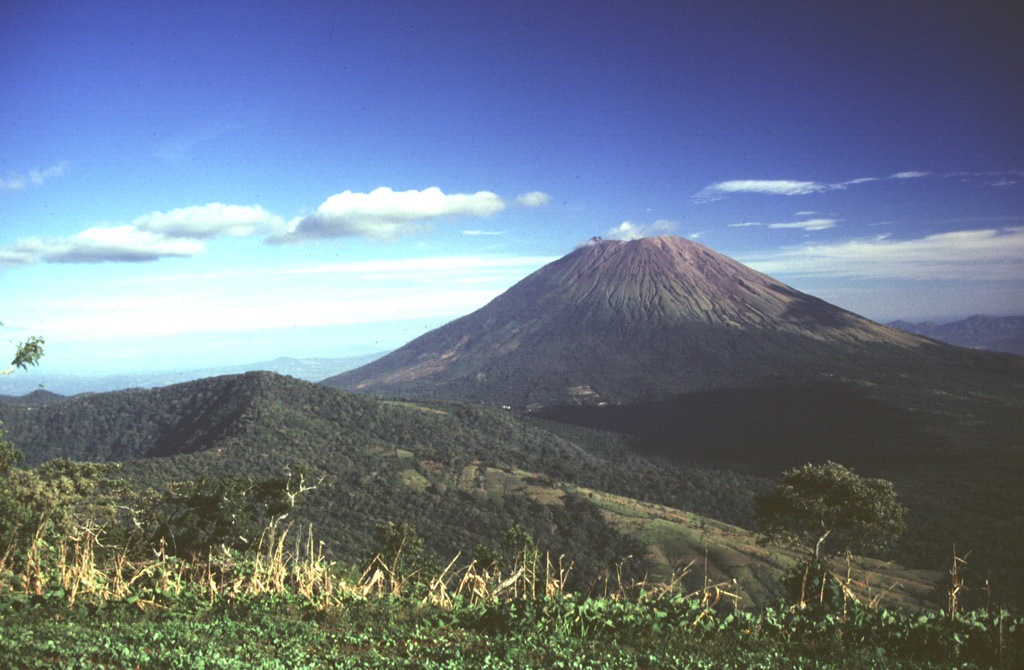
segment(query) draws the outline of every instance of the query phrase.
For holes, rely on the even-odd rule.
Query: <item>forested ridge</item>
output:
[[[1023,625],[1003,594],[969,593],[964,576],[975,560],[961,550],[951,577],[856,559],[825,564],[785,547],[721,544],[743,534],[709,520],[599,492],[610,489],[744,517],[753,491],[767,488],[767,480],[707,467],[689,467],[634,455],[637,444],[622,436],[516,416],[508,411],[455,403],[416,403],[354,395],[262,372],[147,392],[8,405],[1,412],[18,430],[54,440],[32,457],[47,460],[59,446],[83,454],[70,421],[91,421],[82,439],[131,423],[137,405],[140,428],[121,441],[108,439],[96,454],[139,453],[142,457],[106,464],[55,459],[23,469],[9,443],[0,444],[3,534],[10,538],[0,574],[0,659],[15,668],[77,663],[110,667],[258,664],[274,667],[550,667],[559,663],[585,667],[792,667],[794,662],[829,668],[930,667],[934,661],[1017,668]],[[649,553],[685,540],[686,533],[666,534],[674,518],[701,547],[697,559],[670,581],[648,581]],[[900,508],[888,483],[863,481],[839,465],[801,470],[840,476],[853,487],[881,485],[890,493],[886,515]],[[154,446],[187,429],[196,431],[187,453]],[[750,602],[751,586],[768,576],[776,585]],[[842,512],[832,519],[854,533],[861,522]],[[786,489],[812,504],[791,471]],[[610,520],[618,515],[643,532],[642,540]],[[780,499],[781,485],[757,503]]]
[[[196,381],[152,390],[137,390],[0,405],[0,419],[30,466],[54,457],[122,462],[121,472],[135,482],[159,489],[169,483],[207,476],[277,477],[294,466],[305,466],[319,486],[309,493],[297,519],[311,523],[334,557],[350,563],[363,556],[379,522],[411,523],[438,557],[472,552],[477,545],[496,546],[513,524],[527,528],[547,549],[576,559],[580,581],[617,557],[636,553],[635,540],[611,527],[584,495],[552,500],[523,495],[501,481],[500,473],[602,491],[668,506],[753,529],[753,497],[766,489],[784,468],[801,464],[768,458],[778,437],[724,425],[721,432],[751,441],[744,451],[694,449],[690,461],[677,457],[696,436],[692,431],[675,435],[676,455],[658,453],[667,436],[622,435],[526,417],[502,409],[462,403],[406,401],[359,395],[270,373],[251,373]],[[833,458],[868,474],[892,479],[908,507],[908,530],[889,555],[910,566],[943,569],[954,544],[972,553],[974,575],[1015,596],[1012,567],[1022,550],[1015,509],[1020,510],[1021,459],[1010,452],[932,452],[927,463],[892,455],[887,463],[851,447],[835,452],[842,439],[798,454],[807,461]]]
[[[500,544],[508,528],[521,524],[552,552],[574,557],[576,579],[588,578],[615,558],[640,553],[635,541],[611,528],[584,497],[569,496],[553,505],[520,495],[504,495],[467,482],[489,468],[524,471],[557,481],[653,501],[739,523],[751,518],[751,492],[764,488],[763,480],[707,469],[672,466],[633,455],[627,439],[596,431],[526,421],[504,410],[458,403],[408,403],[353,394],[270,373],[248,373],[147,390],[131,390],[69,399],[52,405],[3,405],[0,414],[10,439],[24,451],[28,465],[55,457],[122,462],[122,475],[153,488],[205,476],[274,477],[299,464],[309,469],[309,479],[320,482],[301,509],[300,520],[310,522],[337,558],[353,562],[366,552],[377,524],[386,521],[410,523],[424,537],[427,548],[442,557]]]

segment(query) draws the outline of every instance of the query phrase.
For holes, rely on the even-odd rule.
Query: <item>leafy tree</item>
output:
[[[269,531],[265,541],[269,552],[273,546],[281,523],[293,512],[305,493],[315,488],[307,484],[305,469],[297,468],[295,472],[289,471],[286,477],[255,481],[249,478],[231,475],[220,478],[201,476],[193,480],[169,484],[165,492],[155,497],[146,511],[147,523],[155,527],[154,542],[163,538],[172,552],[185,555],[201,553],[219,545],[224,552],[230,549],[245,549],[255,545],[264,531]]]
[[[2,423],[0,423],[0,478],[6,477],[11,467],[22,460],[24,456],[21,452],[14,447],[13,443],[5,439],[5,433],[2,427]]]
[[[131,510],[127,503],[133,495],[127,483],[113,476],[118,464],[79,463],[63,459],[56,459],[31,469],[11,467],[0,478],[0,546],[5,546],[10,558],[18,566],[26,558],[30,545],[40,542],[52,547],[62,538],[82,538],[84,532],[98,538],[101,530],[105,536],[120,535],[129,527]]]
[[[892,483],[886,480],[862,478],[842,465],[829,461],[822,465],[809,464],[786,472],[781,482],[771,491],[756,498],[756,517],[760,531],[767,540],[807,548],[816,562],[825,556],[849,550],[875,552],[883,550],[905,530],[904,515],[906,510],[898,501]]]
[[[505,537],[505,541],[508,553],[512,558],[512,569],[517,570],[521,568],[535,568],[539,560],[540,552],[532,535],[517,523],[507,530]]]
[[[32,336],[25,342],[19,344],[16,349],[15,355],[7,369],[0,371],[1,375],[9,375],[16,369],[25,369],[29,366],[37,365],[43,354],[42,346],[44,342],[44,338],[37,336]],[[23,454],[15,448],[12,443],[4,439],[5,434],[0,423],[0,478],[8,474],[10,467],[24,458]],[[1,321],[0,326],[4,326]]]
[[[9,375],[17,369],[27,369],[27,367],[37,365],[43,354],[43,350],[42,346],[45,342],[44,338],[37,336],[32,336],[27,340],[19,344],[16,349],[15,355],[9,366],[6,370],[0,370],[0,374],[5,375]]]

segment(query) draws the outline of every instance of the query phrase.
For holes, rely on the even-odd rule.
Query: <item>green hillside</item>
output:
[[[517,524],[532,534],[541,548],[572,562],[571,587],[585,589],[609,566],[626,559],[630,576],[667,579],[692,560],[708,558],[709,569],[716,577],[737,578],[745,604],[759,603],[777,593],[779,575],[794,564],[794,555],[756,547],[754,535],[732,524],[751,525],[753,494],[767,487],[770,480],[707,467],[687,467],[635,455],[627,437],[524,418],[504,410],[457,403],[406,402],[362,396],[269,373],[247,373],[144,391],[126,391],[70,399],[53,406],[11,405],[0,407],[0,416],[12,439],[34,464],[53,457],[122,461],[121,473],[135,482],[159,488],[169,482],[232,475],[255,478],[278,476],[295,465],[308,466],[311,480],[321,482],[303,504],[300,521],[310,523],[335,559],[351,564],[365,557],[380,522],[411,523],[438,559],[472,555],[477,546],[501,548],[508,530]],[[933,577],[904,576],[917,603],[927,597]],[[880,581],[897,578],[890,568],[879,568]]]

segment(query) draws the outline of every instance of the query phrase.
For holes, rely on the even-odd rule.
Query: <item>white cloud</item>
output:
[[[848,187],[883,180],[878,177],[862,177],[842,182],[830,183],[811,181],[783,180],[732,180],[715,183],[705,187],[692,196],[692,201],[696,203],[706,203],[722,199],[729,195],[747,193],[767,195],[806,195],[836,190],[844,190]],[[1019,171],[1003,172],[972,173],[964,172],[951,172],[941,175],[947,177],[966,177],[965,182],[975,178],[986,177],[990,179],[1001,177],[995,185],[1014,185],[1024,173]],[[905,180],[930,176],[932,172],[920,171],[901,171],[883,179]],[[804,212],[797,215],[810,214],[813,212]]]
[[[42,169],[34,169],[29,171],[28,175],[16,175],[6,179],[0,178],[0,189],[19,190],[24,188],[29,185],[40,186],[46,181],[52,177],[61,175],[65,171],[67,164],[66,160],[55,165]]]
[[[744,256],[737,259],[760,271],[772,275],[783,275],[932,280],[940,279],[1024,281],[1024,226],[1011,228],[959,231],[930,235],[919,239],[895,240],[888,234],[865,239],[859,239],[833,244],[816,244],[789,248],[757,256]]]
[[[804,210],[805,211],[799,211],[794,214],[796,216],[812,216],[816,214],[817,214],[817,212]]]
[[[694,203],[704,203],[719,200],[729,195],[747,193],[770,195],[806,195],[836,190],[844,190],[851,186],[880,181],[879,177],[862,177],[843,182],[827,183],[812,181],[782,180],[730,180],[709,185],[691,197]],[[890,179],[904,179],[927,176],[928,172],[907,171],[891,175]]]
[[[169,237],[180,238],[206,239],[222,235],[237,236],[246,236],[258,233],[283,229],[284,223],[283,219],[266,211],[258,205],[249,206],[227,205],[219,203],[212,203],[202,206],[194,206],[176,209],[165,212],[152,212],[134,219],[132,223],[139,230],[161,234]]]
[[[535,207],[545,205],[551,200],[551,196],[546,193],[539,191],[534,191],[517,196],[516,202],[522,206],[531,207]]]
[[[727,227],[732,227],[736,228],[765,226],[775,229],[800,229],[808,231],[814,231],[823,230],[836,227],[839,220],[830,218],[816,218],[803,221],[774,223],[767,224],[760,222],[744,222],[727,224]],[[797,215],[811,214],[814,212],[804,212]]]
[[[716,183],[706,187],[693,196],[694,201],[700,203],[718,200],[727,195],[739,193],[750,193],[780,195],[803,195],[822,192],[831,189],[831,185],[810,181],[780,180],[732,180]]]
[[[284,225],[283,220],[258,206],[241,206],[212,203],[202,206],[193,206],[163,212],[155,211],[136,218],[131,224],[94,226],[71,236],[45,239],[34,237],[0,249],[0,266],[16,266],[40,263],[85,263],[150,261],[165,257],[185,257],[195,255],[206,249],[201,240],[223,235],[244,236],[266,231],[281,230]]]
[[[20,241],[14,245],[0,249],[0,265],[15,266],[42,262],[57,263],[143,262],[155,260],[164,257],[183,257],[195,255],[205,250],[204,245],[197,240],[168,238],[157,233],[139,230],[131,225],[92,227],[69,237],[48,239],[32,238]]]
[[[387,240],[423,230],[426,221],[447,216],[486,216],[502,210],[505,205],[501,198],[492,192],[482,191],[471,194],[444,194],[437,186],[420,191],[412,190],[396,192],[387,187],[380,187],[368,193],[355,193],[348,191],[331,196],[311,215],[291,221],[289,232],[268,238],[268,243],[286,243],[314,239],[356,236]]]
[[[19,190],[25,188],[27,181],[23,176],[15,176],[14,177],[0,178],[0,188],[10,190]]]
[[[611,229],[605,233],[605,236],[611,239],[622,240],[628,241],[647,237],[669,233],[676,229],[677,224],[671,221],[663,219],[661,219],[649,224],[636,224],[630,221],[626,221],[616,227]]]
[[[803,221],[783,223],[774,223],[768,224],[768,228],[781,229],[800,229],[808,231],[816,231],[828,229],[836,227],[838,223],[837,219],[825,218],[819,218],[815,219],[810,219]]]

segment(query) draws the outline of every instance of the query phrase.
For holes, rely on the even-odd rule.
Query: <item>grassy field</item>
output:
[[[883,599],[858,597],[849,572],[831,571],[798,602],[777,599],[743,609],[739,605],[752,588],[734,578],[718,581],[709,567],[733,560],[732,549],[705,548],[706,564],[662,582],[610,582],[601,593],[582,594],[565,590],[570,565],[543,555],[521,534],[510,546],[521,546],[502,567],[475,560],[430,568],[402,561],[403,548],[413,548],[415,538],[403,536],[397,550],[378,554],[363,566],[347,567],[325,560],[310,532],[286,531],[246,552],[213,549],[189,559],[158,552],[146,559],[100,543],[100,530],[81,528],[54,541],[35,541],[22,560],[14,561],[10,549],[0,559],[0,668],[759,668],[763,669],[1016,668],[1024,666],[1024,617],[999,607],[963,612],[952,599],[948,608],[924,610],[882,604]],[[648,524],[641,529],[673,555],[693,550],[670,521],[674,510],[630,506],[612,497],[599,503]],[[692,531],[724,536],[731,530],[724,526]]]

